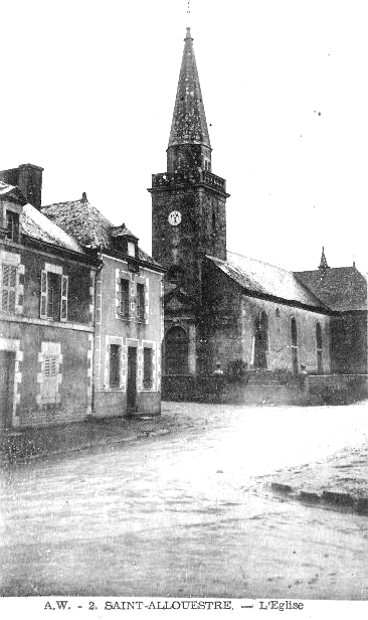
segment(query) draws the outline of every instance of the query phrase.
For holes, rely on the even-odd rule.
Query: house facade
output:
[[[97,262],[81,248],[77,242],[42,215],[39,210],[27,202],[19,188],[0,181],[0,419],[1,429],[62,423],[84,419],[92,411],[92,369],[94,330],[94,284]]]
[[[100,263],[95,282],[95,341],[93,361],[93,391],[92,412],[96,417],[123,416],[131,414],[159,414],[161,410],[161,349],[164,329],[162,297],[164,269],[139,247],[138,240],[125,225],[114,226],[90,203],[85,193],[80,200],[58,203],[43,207],[42,212],[51,220],[76,239],[81,246],[98,256]]]

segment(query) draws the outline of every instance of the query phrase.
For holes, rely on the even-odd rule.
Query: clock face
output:
[[[169,214],[168,219],[169,223],[173,226],[176,226],[180,224],[182,219],[182,216],[180,212],[176,210],[174,210]]]

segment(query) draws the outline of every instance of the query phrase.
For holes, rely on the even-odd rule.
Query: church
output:
[[[219,364],[225,373],[230,363],[242,361],[251,370],[286,371],[297,375],[304,366],[311,375],[367,374],[367,286],[365,277],[354,266],[338,268],[329,267],[323,248],[319,268],[304,272],[293,272],[228,251],[226,240],[226,181],[212,171],[210,140],[190,29],[186,35],[167,153],[167,172],[152,175],[152,187],[148,190],[152,196],[152,257],[167,270],[164,295],[165,335],[163,345],[163,395],[170,397],[169,384],[184,394],[189,381],[212,373]]]

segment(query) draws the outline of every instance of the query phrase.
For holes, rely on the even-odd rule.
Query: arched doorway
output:
[[[292,361],[293,373],[298,374],[299,367],[298,362],[298,351],[297,330],[296,320],[293,316],[291,319],[291,341]]]
[[[323,350],[322,333],[322,329],[320,323],[317,323],[316,328],[316,333],[317,355],[317,370],[318,374],[323,374]]]
[[[255,340],[254,361],[254,365],[256,368],[265,369],[267,368],[267,357],[266,353],[268,350],[268,319],[267,314],[262,310],[256,320],[255,327]]]
[[[186,332],[181,326],[175,326],[169,329],[165,337],[165,374],[175,375],[188,374],[188,337]]]

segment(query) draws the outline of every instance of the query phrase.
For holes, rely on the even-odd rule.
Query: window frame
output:
[[[146,285],[140,282],[137,282],[136,299],[136,317],[138,321],[145,321],[146,317],[146,307],[145,309],[146,301]]]
[[[7,208],[6,209],[5,217],[6,219],[6,238],[11,241],[19,243],[20,237],[20,215],[17,211]]]

